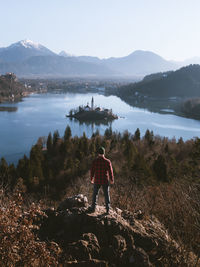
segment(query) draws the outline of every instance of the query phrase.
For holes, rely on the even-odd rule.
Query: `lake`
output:
[[[80,105],[85,105],[90,104],[93,95],[95,105],[107,108],[112,108],[113,112],[121,118],[114,120],[111,124],[113,131],[122,132],[126,130],[132,133],[139,127],[142,137],[147,129],[153,130],[154,134],[171,138],[175,137],[177,139],[182,137],[184,141],[200,135],[200,121],[181,117],[170,114],[162,114],[150,112],[148,110],[132,107],[125,103],[119,98],[115,96],[106,96],[95,93],[81,94],[74,94],[70,93],[60,94],[48,93],[46,94],[34,94],[24,98],[22,102],[5,104],[0,104],[0,107],[8,107],[17,108],[16,112],[0,111],[0,158],[4,156],[8,163],[16,163],[24,154],[28,155],[31,148],[36,142],[39,137],[44,136],[48,136],[49,132],[53,133],[57,129],[62,137],[66,126],[70,125],[73,135],[81,136],[84,131],[89,138],[97,129],[103,134],[108,125],[94,125],[80,124],[78,121],[72,120],[66,117],[70,109],[78,107]]]

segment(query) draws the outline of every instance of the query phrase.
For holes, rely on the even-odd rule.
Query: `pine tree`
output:
[[[111,126],[105,130],[104,135],[107,139],[111,138],[112,134],[112,130]]]
[[[55,148],[57,145],[58,141],[60,137],[58,130],[56,130],[53,135],[53,147]]]
[[[130,138],[130,134],[127,130],[125,131],[124,131],[122,139],[122,141],[126,143]]]
[[[131,140],[127,140],[125,144],[124,154],[127,159],[128,165],[130,168],[131,164],[133,164],[133,160],[136,152],[136,150]]]
[[[29,177],[30,179],[30,162],[26,155],[24,155],[24,157],[18,161],[17,169],[17,173],[18,177],[21,177],[26,185],[27,186],[29,186],[30,182]]]
[[[131,169],[133,172],[134,179],[136,179],[139,184],[148,183],[151,179],[152,176],[151,171],[144,157],[144,156],[139,153],[136,152]]]
[[[161,155],[159,155],[157,159],[155,161],[153,165],[153,169],[155,173],[158,180],[160,181],[167,182],[168,180],[167,169],[167,165],[166,165],[164,157]]]
[[[154,135],[152,130],[150,133],[149,129],[147,129],[144,137],[148,144],[150,146],[154,144]]]
[[[101,140],[100,136],[97,136],[95,139],[95,150],[98,151],[101,145]]]
[[[16,183],[18,177],[17,176],[17,172],[15,167],[14,164],[10,164],[9,167],[8,171],[9,173],[9,177],[11,185],[12,189]]]
[[[44,180],[43,170],[42,166],[44,158],[41,147],[37,145],[36,145],[32,147],[30,154],[30,163],[31,177],[33,180],[35,176],[36,178],[37,176],[39,184],[42,180]]]
[[[92,138],[94,138],[100,135],[98,128],[92,135]]]
[[[67,125],[67,126],[64,133],[64,141],[68,141],[71,137],[72,136],[71,129],[69,125]]]
[[[133,140],[136,141],[140,140],[140,131],[138,127],[135,132]]]
[[[164,148],[165,153],[169,153],[169,147],[168,143],[167,143]]]
[[[5,159],[6,158],[1,158],[0,165],[0,183],[4,185],[8,185],[9,181],[9,170],[8,165]]]
[[[89,146],[89,151],[92,156],[94,156],[96,152],[96,148],[94,140],[92,138],[92,140]]]
[[[51,133],[49,133],[47,140],[47,149],[50,153],[52,151],[53,141]]]
[[[88,138],[86,136],[85,132],[83,132],[83,136],[81,138],[81,148],[82,152],[86,155],[88,155],[89,149]]]

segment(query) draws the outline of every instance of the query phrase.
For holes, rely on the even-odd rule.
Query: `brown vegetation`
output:
[[[57,259],[60,253],[60,249],[56,243],[52,242],[43,242],[38,238],[37,233],[39,228],[36,223],[39,218],[45,214],[41,210],[41,206],[33,202],[29,205],[24,203],[24,201],[19,191],[15,191],[11,196],[6,196],[3,189],[1,189],[0,196],[0,230],[1,234],[0,243],[0,258],[1,266],[10,266],[8,267],[17,266],[56,266],[58,263]]]

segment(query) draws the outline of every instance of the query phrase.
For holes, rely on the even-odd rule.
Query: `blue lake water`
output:
[[[61,137],[67,125],[70,125],[73,135],[81,136],[84,131],[89,138],[98,128],[102,135],[108,126],[102,125],[81,124],[77,121],[71,120],[66,117],[70,109],[78,107],[80,105],[85,105],[91,102],[92,95],[94,98],[95,105],[107,108],[112,108],[113,112],[121,118],[112,122],[111,126],[114,131],[122,132],[127,130],[133,134],[138,127],[143,135],[147,129],[153,130],[154,134],[171,138],[175,137],[177,139],[181,137],[185,140],[200,136],[200,121],[181,117],[170,114],[165,114],[153,113],[146,110],[129,106],[119,98],[115,96],[106,96],[93,93],[83,94],[73,94],[69,93],[63,94],[56,94],[50,93],[46,94],[35,94],[25,98],[21,102],[10,104],[0,104],[0,106],[17,106],[17,112],[8,112],[6,111],[0,112],[0,158],[3,157],[10,163],[15,162],[25,154],[29,155],[30,147],[35,144],[38,138],[42,136],[47,136],[49,132],[59,131]]]

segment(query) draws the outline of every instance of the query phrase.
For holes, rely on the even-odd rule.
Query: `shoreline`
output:
[[[8,104],[21,102],[24,97],[27,97],[32,94],[37,93],[44,93],[48,91],[41,91],[43,92],[36,90],[38,91],[26,91],[21,94],[23,95],[18,95],[13,98],[9,97],[0,98],[0,104],[5,104],[7,103]]]
[[[122,97],[118,95],[115,96],[118,96],[124,102],[132,107],[147,109],[148,111],[161,114],[166,114],[173,115],[181,117],[186,118],[197,120],[199,121],[200,120],[200,116],[199,116],[195,114],[188,114],[182,110],[182,108],[183,104],[186,99],[184,98],[180,98],[176,100],[171,100],[163,98],[145,98],[144,101],[138,101],[138,98],[134,97],[130,97],[127,99],[126,97]]]
[[[22,95],[17,95],[13,97],[6,97],[0,98],[0,104],[8,103],[12,103],[19,102],[22,98],[27,96],[33,92],[31,92],[25,91],[27,92],[23,92]]]

